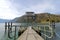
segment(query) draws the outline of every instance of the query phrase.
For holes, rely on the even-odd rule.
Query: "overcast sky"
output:
[[[0,0],[0,18],[7,19],[14,19],[12,18],[18,17],[24,15],[26,11],[32,11],[36,13],[47,12],[55,14],[59,14],[60,12],[60,0]]]

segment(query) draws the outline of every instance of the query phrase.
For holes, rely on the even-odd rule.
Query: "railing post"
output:
[[[53,31],[53,35],[55,35],[55,22],[52,23]]]
[[[44,34],[46,34],[45,25],[44,27]],[[46,36],[45,35],[45,40],[46,40]]]

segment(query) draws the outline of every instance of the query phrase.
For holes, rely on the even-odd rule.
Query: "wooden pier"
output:
[[[44,40],[41,36],[36,33],[31,27],[30,25],[27,29],[17,40]]]

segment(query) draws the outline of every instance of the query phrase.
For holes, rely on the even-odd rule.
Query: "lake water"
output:
[[[0,23],[0,40],[12,40],[14,39],[9,39],[7,35],[8,35],[8,33],[7,31],[5,35],[5,23]],[[17,34],[16,36],[18,37],[18,33],[19,28],[18,27],[16,28],[17,32],[16,34]],[[20,25],[20,23],[13,23],[13,25]],[[15,28],[13,26],[13,32]]]
[[[8,40],[10,39],[5,39],[6,36],[3,35],[5,35],[4,31],[5,33],[5,27],[4,26],[5,24],[4,23],[0,23],[0,40]],[[60,40],[60,23],[56,23],[55,26],[56,24],[56,36],[54,40]]]
[[[55,26],[56,24],[56,38],[54,39],[59,40],[60,40],[60,23],[56,23]]]

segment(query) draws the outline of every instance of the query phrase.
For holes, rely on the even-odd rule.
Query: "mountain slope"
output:
[[[60,22],[60,15],[56,15],[48,13],[37,13],[39,14],[35,14],[35,19],[34,19],[31,17],[26,17],[30,15],[24,15],[20,17],[19,17],[16,19],[14,19],[16,23],[17,22],[26,22],[24,23],[29,22],[38,22],[36,23],[45,22]]]

